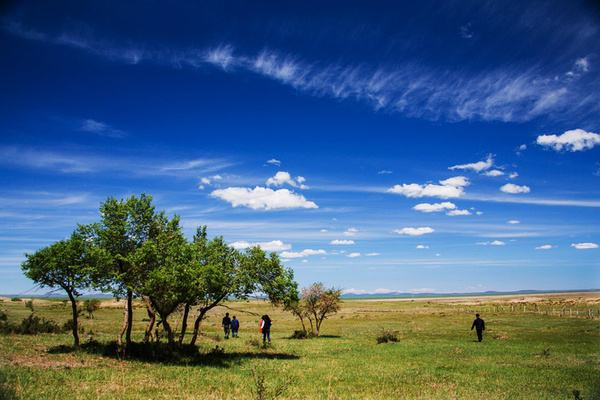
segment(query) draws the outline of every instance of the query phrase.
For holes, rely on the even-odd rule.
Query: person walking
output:
[[[475,319],[472,324],[471,330],[476,329],[478,341],[481,342],[483,339],[483,332],[485,329],[485,324],[484,320],[480,318],[480,314],[477,313]]]
[[[229,316],[229,313],[226,313],[224,318],[222,320],[222,326],[224,330],[224,338],[227,339],[229,338],[229,335],[231,327],[231,320]]]
[[[231,324],[231,329],[232,337],[238,337],[239,324],[239,320],[237,319],[235,315],[232,317]]]
[[[267,339],[269,344],[271,343],[270,333],[270,329],[272,324],[272,322],[269,316],[267,315],[263,315],[261,319],[260,328],[263,338],[263,343],[266,343]]]

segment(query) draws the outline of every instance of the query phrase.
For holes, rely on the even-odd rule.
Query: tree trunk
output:
[[[150,340],[152,336],[152,330],[153,330],[156,319],[156,315],[154,311],[150,302],[149,298],[144,296],[143,299],[146,305],[147,313],[150,320],[148,326],[146,327],[144,339],[144,343],[148,343]]]
[[[72,310],[72,322],[73,320],[72,328],[72,332],[74,340],[74,347],[79,349],[80,341],[78,333],[78,317],[77,302],[71,291],[67,291],[68,296],[71,302]]]
[[[189,315],[190,307],[191,307],[189,303],[186,303],[184,308],[184,312],[183,317],[181,330],[179,340],[179,345],[181,346],[183,342],[186,333],[188,316]]]
[[[198,316],[195,321],[194,325],[194,329],[192,337],[190,341],[190,345],[194,346],[196,342],[198,334],[199,334],[200,326],[201,321],[204,319],[204,315],[206,314],[207,310],[203,308],[201,308]]]
[[[123,341],[123,337],[127,329],[128,323],[128,317],[129,313],[128,310],[129,302],[127,301],[126,300],[124,309],[123,320],[121,328],[117,337],[117,343],[119,347],[122,347]]]
[[[132,290],[128,290],[127,295],[127,324],[125,337],[126,341],[126,346],[129,346],[131,343],[131,336],[133,321],[133,309],[132,304],[133,298],[133,294]]]
[[[168,322],[167,317],[161,317],[163,326],[167,334],[168,342],[168,343],[170,346],[174,345],[174,337],[172,329],[169,323]]]

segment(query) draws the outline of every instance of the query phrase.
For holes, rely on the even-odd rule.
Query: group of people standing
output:
[[[230,319],[228,311],[222,319],[222,326],[224,330],[224,338],[229,339],[230,332],[232,338],[237,338],[240,326],[240,322],[235,315]],[[270,331],[272,322],[269,316],[265,314],[261,318],[259,329],[262,335],[263,339],[263,343],[271,343]]]

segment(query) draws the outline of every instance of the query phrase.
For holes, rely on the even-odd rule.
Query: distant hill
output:
[[[343,294],[341,298],[348,299],[381,298],[379,299],[392,298],[420,298],[443,297],[460,297],[483,296],[514,295],[546,294],[553,293],[565,293],[588,292],[595,292],[600,291],[600,289],[583,289],[579,290],[529,290],[507,291],[506,292],[500,291],[468,292],[462,293],[458,292],[448,293],[419,293],[397,292],[392,292],[384,294]]]

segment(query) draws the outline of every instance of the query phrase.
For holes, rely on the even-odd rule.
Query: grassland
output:
[[[203,325],[204,333],[199,345],[200,357],[186,361],[120,360],[112,355],[91,351],[70,352],[58,346],[72,343],[69,334],[0,335],[0,399],[255,399],[257,388],[264,379],[268,399],[277,388],[283,389],[280,398],[295,399],[574,399],[573,390],[580,390],[582,399],[600,399],[600,293],[512,298],[496,297],[399,301],[377,300],[346,300],[339,313],[324,323],[323,338],[296,340],[287,338],[300,325],[290,315],[261,302],[231,302],[214,310]],[[123,315],[117,304],[106,302],[93,319],[81,319],[85,329],[84,342],[92,338],[102,343],[114,340]],[[62,323],[69,317],[69,308],[58,301],[35,300],[35,313]],[[219,326],[220,318],[225,311],[236,314],[243,324],[239,339],[222,340]],[[258,341],[258,319],[262,313],[269,313],[274,321],[272,346],[262,349]],[[18,322],[30,313],[23,303],[4,299],[0,305],[12,321]],[[469,329],[474,311],[481,311],[488,329],[484,341],[479,344]],[[143,307],[135,311],[134,339],[141,340],[145,324]],[[397,343],[377,344],[376,338],[384,329],[395,331],[399,339]],[[224,351],[214,351],[216,345]]]

